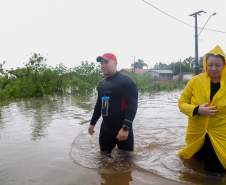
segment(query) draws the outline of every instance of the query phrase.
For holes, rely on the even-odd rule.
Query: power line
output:
[[[190,24],[189,24],[186,22],[172,15],[161,9],[149,2],[145,0],[140,0],[142,1],[153,8],[165,15],[176,21],[181,23],[189,27],[194,28],[194,26]],[[204,30],[214,32],[225,34],[226,34],[226,31],[217,30],[217,29],[208,28],[204,28]],[[200,27],[198,27],[198,29],[203,29]]]
[[[152,7],[160,12],[165,15],[181,23],[185,25],[193,28],[193,26],[187,23],[182,20],[179,19],[174,16],[173,16],[168,13],[164,11],[152,4],[144,0],[140,0]]]
[[[215,29],[210,28],[206,27],[208,28],[204,28],[204,30],[214,32],[223,33],[221,34],[226,34],[226,31],[223,31]]]
[[[214,15],[216,15],[216,13],[210,15],[205,23],[198,34],[198,36],[200,36],[205,27],[212,17]]]

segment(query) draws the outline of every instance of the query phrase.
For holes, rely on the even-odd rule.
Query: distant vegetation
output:
[[[185,86],[186,82],[187,81],[173,81],[175,80],[167,81],[162,81],[154,80],[151,76],[151,75],[147,73],[143,74],[139,74],[133,73],[132,72],[127,74],[134,80],[137,85],[138,88],[140,92],[147,92],[149,93],[161,91],[171,91],[177,89],[181,89]]]
[[[0,101],[14,99],[19,98],[34,97],[38,97],[46,95],[50,95],[59,94],[61,95],[69,93],[70,94],[81,94],[86,95],[92,93],[97,85],[98,81],[102,78],[99,67],[98,67],[93,63],[83,62],[80,66],[73,68],[68,69],[62,64],[60,64],[55,67],[50,67],[45,64],[46,59],[39,54],[34,53],[29,59],[28,63],[23,67],[15,69],[7,70],[1,69],[0,74]]]
[[[41,97],[47,95],[63,95],[67,94],[76,95],[80,95],[84,96],[91,95],[95,92],[99,81],[103,78],[100,70],[99,66],[94,63],[90,63],[86,61],[81,63],[82,64],[78,66],[73,68],[68,68],[62,64],[60,64],[55,67],[47,66],[45,58],[39,54],[34,53],[29,59],[25,66],[20,68],[8,70],[4,70],[4,63],[0,64],[0,102],[11,100],[14,100],[18,98]],[[141,92],[152,92],[164,90],[171,90],[182,87],[185,83],[179,83],[174,81],[164,82],[154,81],[149,74],[144,74],[142,75],[133,73],[127,74],[133,78]],[[146,65],[142,60],[138,64]]]
[[[169,69],[167,70],[172,70],[174,75],[178,75],[180,73],[194,72],[195,62],[195,58],[190,56],[191,57],[188,57],[183,60],[179,59],[181,60],[174,61],[168,64],[160,62],[156,62],[154,66],[153,65],[153,69],[160,70]],[[138,59],[134,61],[131,65],[132,68],[135,69],[143,69],[148,68],[148,64],[144,62],[144,60],[139,58]],[[201,56],[199,59],[199,64],[200,72],[202,71],[203,63],[203,59]]]
[[[169,64],[165,64],[160,62],[155,64],[154,67],[154,69],[168,69],[172,70],[175,75],[180,74],[178,73],[189,72],[194,72],[195,62],[195,58],[193,57],[188,57],[183,60],[179,60],[174,62],[172,62]],[[199,64],[200,72],[202,71],[203,63],[203,59],[201,56],[199,59]]]

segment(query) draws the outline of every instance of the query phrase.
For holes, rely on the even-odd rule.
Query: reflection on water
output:
[[[2,111],[0,108],[0,129],[2,129],[4,124],[3,120]]]
[[[132,180],[132,174],[131,176],[132,171],[129,171],[125,172],[115,173],[111,174],[105,173],[100,172],[100,174],[102,178],[102,180],[101,185],[129,185]]]
[[[134,161],[134,157],[133,153],[121,151],[117,149],[113,150],[111,155],[101,154],[99,150],[98,137],[98,132],[99,128],[96,128],[96,133],[94,137],[87,136],[87,130],[82,131],[74,140],[71,146],[70,156],[74,163],[81,165],[87,168],[96,169],[101,176],[102,180],[101,181],[101,185],[128,185],[132,180],[132,176],[131,174],[133,170],[134,166],[133,161]]]
[[[98,138],[98,133],[96,133],[94,137],[89,137],[91,136],[87,135],[87,131],[86,129],[80,133],[74,140],[71,146],[70,156],[74,163],[81,165],[87,168],[93,169],[97,169],[102,173],[106,173],[110,174],[120,172],[124,172],[129,170],[133,167],[133,163],[134,157],[133,153],[121,151],[117,149],[113,150],[110,156],[105,154],[101,154],[101,153],[99,149]],[[96,128],[96,132],[98,132],[99,128]]]
[[[40,99],[34,99],[12,103],[10,105],[0,108],[0,180],[0,184],[8,185],[37,184],[59,185],[76,184],[73,178],[75,175],[73,168],[83,168],[75,173],[79,174],[86,169],[85,174],[89,168],[98,173],[102,179],[99,184],[104,185],[127,185],[135,183],[135,179],[141,179],[135,184],[142,184],[140,181],[144,180],[145,174],[156,174],[166,178],[175,180],[181,182],[191,182],[195,184],[226,184],[226,179],[224,175],[214,174],[207,174],[202,169],[202,164],[194,160],[182,161],[175,153],[184,145],[185,133],[187,119],[184,115],[180,113],[177,107],[177,100],[179,96],[179,92],[173,92],[167,93],[163,93],[157,93],[150,96],[141,96],[139,99],[139,106],[136,118],[134,121],[135,151],[130,154],[114,149],[111,158],[100,154],[98,140],[98,135],[101,119],[98,123],[94,137],[87,136],[87,132],[88,124],[96,98],[92,97],[88,99],[71,97],[47,97]],[[85,178],[86,184],[98,184],[91,179]],[[69,175],[67,179],[59,178],[65,174]],[[149,184],[148,181],[143,184]]]

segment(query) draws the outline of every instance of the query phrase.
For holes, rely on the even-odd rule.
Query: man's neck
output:
[[[115,72],[114,72],[110,74],[105,74],[104,76],[107,78],[114,76],[117,72],[116,70]]]

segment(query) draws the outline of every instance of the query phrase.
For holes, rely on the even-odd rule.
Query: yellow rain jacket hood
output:
[[[188,116],[188,124],[186,134],[186,146],[178,152],[182,158],[187,159],[191,158],[196,152],[200,150],[203,144],[204,144],[205,136],[208,133],[212,144],[216,154],[224,168],[226,169],[226,66],[225,64],[221,75],[220,88],[214,96],[211,102],[210,99],[210,87],[211,81],[206,70],[207,66],[206,62],[206,54],[203,60],[203,66],[204,72],[198,75],[193,77],[188,83],[183,91],[179,100],[178,104],[180,111]],[[193,116],[193,112],[196,106],[207,103],[211,106],[217,106],[217,111],[216,115],[212,116],[207,116],[197,115]],[[222,55],[225,59],[225,55],[220,46],[216,46],[210,53],[216,55]]]

